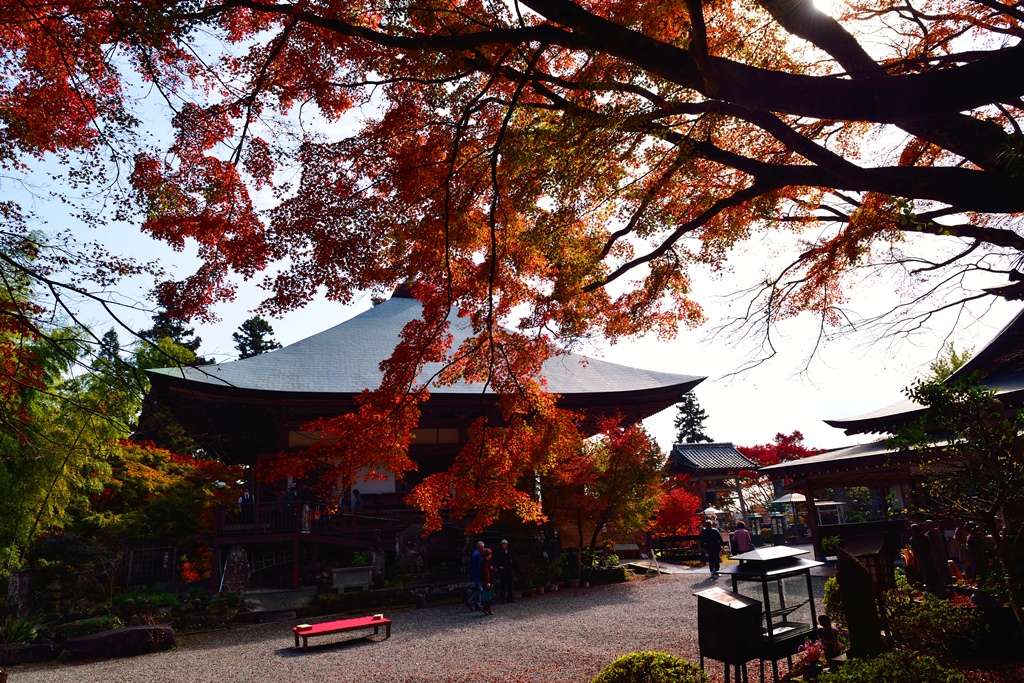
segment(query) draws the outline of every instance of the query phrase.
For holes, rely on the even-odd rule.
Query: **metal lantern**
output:
[[[750,533],[755,536],[759,534],[762,526],[763,516],[755,512],[753,512],[748,515],[748,524]]]
[[[805,641],[816,633],[817,615],[809,570],[825,563],[801,558],[808,551],[780,545],[755,550],[731,557],[739,564],[723,568],[720,573],[731,576],[733,593],[761,603],[761,635],[757,659],[772,661],[773,676],[778,679],[778,660],[785,657],[792,663],[792,656]]]
[[[772,512],[770,515],[770,522],[774,538],[773,542],[777,545],[783,545],[785,542],[786,520],[785,514],[778,512]]]

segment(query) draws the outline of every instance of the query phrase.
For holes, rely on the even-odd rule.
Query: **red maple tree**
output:
[[[789,434],[777,433],[772,443],[747,447],[743,446],[737,446],[737,450],[746,457],[763,467],[788,461],[797,460],[824,452],[824,449],[817,449],[805,446],[803,435],[798,429]]]
[[[677,481],[672,483],[662,500],[653,530],[659,536],[685,535],[699,532],[701,518],[699,514],[702,509],[701,498],[693,489],[684,482]]]
[[[832,326],[845,322],[849,274],[890,265],[905,276],[908,299],[962,286],[961,302],[986,295],[962,277],[968,270],[1016,276],[1023,245],[1018,218],[1024,210],[1024,135],[1021,130],[1024,15],[1017,5],[996,0],[923,0],[911,13],[903,1],[854,0],[835,19],[807,1],[527,0],[521,3],[222,0],[71,2],[43,5],[0,1],[0,40],[6,77],[0,84],[0,161],[8,168],[51,154],[77,154],[63,198],[80,182],[115,190],[129,166],[133,206],[118,198],[119,217],[138,209],[143,230],[179,249],[194,244],[202,263],[193,275],[157,286],[161,302],[178,317],[209,316],[215,303],[232,299],[235,279],[264,277],[266,314],[294,310],[320,291],[339,301],[413,280],[425,313],[393,356],[383,385],[366,397],[356,417],[319,425],[326,432],[376,434],[381,452],[354,451],[346,466],[381,464],[402,473],[415,406],[426,388],[416,374],[427,358],[446,358],[449,374],[477,380],[506,396],[504,434],[495,441],[485,424],[450,476],[469,473],[482,461],[510,477],[535,463],[537,448],[569,425],[533,381],[546,356],[598,334],[609,340],[652,332],[667,336],[703,317],[690,289],[692,268],[721,268],[730,249],[759,229],[791,230],[803,239],[788,268],[766,279],[745,321],[768,323],[811,310]],[[135,109],[142,85],[165,102],[175,139],[164,148],[139,141]],[[475,336],[451,350],[443,321],[449,313],[468,316]],[[99,257],[91,277],[102,282],[141,268]],[[441,480],[418,500],[427,509],[447,501]],[[900,131],[884,149],[870,151],[883,130]],[[514,466],[501,461],[510,439],[517,442]],[[941,252],[937,257],[916,236],[931,236]],[[363,112],[355,130],[346,114]],[[53,286],[78,287],[73,277]]]

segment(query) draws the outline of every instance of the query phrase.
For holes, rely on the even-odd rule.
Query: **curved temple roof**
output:
[[[741,454],[732,443],[722,442],[718,443],[675,443],[669,457],[668,471],[674,474],[689,474],[695,476],[729,476],[745,470],[758,470],[758,465]]]
[[[1008,407],[1017,408],[1024,404],[1024,311],[1022,311],[966,363],[945,381],[950,382],[979,376],[979,383],[995,390],[996,394]],[[847,434],[866,433],[891,433],[925,413],[924,407],[906,398],[888,406],[861,415],[823,421],[830,426],[845,429]]]
[[[246,392],[282,392],[290,394],[353,394],[379,386],[383,375],[379,368],[381,362],[390,356],[406,323],[421,316],[419,301],[397,293],[390,299],[336,326],[278,350],[250,358],[210,366],[147,370],[152,380],[187,385],[194,389],[207,388],[234,389]],[[679,397],[705,378],[639,369],[584,357],[575,353],[549,359],[542,367],[548,391],[561,395],[641,392],[677,389]],[[429,387],[432,394],[481,394],[484,386],[461,382],[451,385]],[[471,333],[467,320],[453,316],[450,329],[456,344]],[[426,365],[423,375],[424,381],[442,368],[438,362]]]

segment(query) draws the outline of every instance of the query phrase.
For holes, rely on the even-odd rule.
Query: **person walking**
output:
[[[733,538],[736,544],[737,553],[740,554],[753,550],[752,537],[745,527],[745,522],[739,521],[736,529],[733,533]]]
[[[481,596],[481,610],[486,615],[493,615],[492,606],[494,594],[494,585],[492,579],[492,550],[488,548],[484,548],[482,552],[481,575],[481,583],[482,587]]]
[[[498,596],[502,603],[514,603],[513,592],[515,574],[518,569],[518,562],[509,548],[509,540],[503,539],[500,544],[500,548],[495,555],[494,564],[497,570],[497,582]]]
[[[476,611],[482,609],[481,604],[481,600],[483,588],[481,578],[482,574],[483,552],[485,545],[483,541],[478,541],[475,549],[470,558],[469,565],[469,578],[475,585],[474,592],[470,595],[465,604],[470,611]]]
[[[707,556],[710,572],[713,575],[717,576],[720,567],[721,551],[723,544],[721,533],[713,527],[711,521],[706,521],[703,529],[700,534],[700,543]]]

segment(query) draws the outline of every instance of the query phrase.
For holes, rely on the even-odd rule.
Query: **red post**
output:
[[[218,593],[220,588],[219,583],[220,579],[219,574],[219,536],[215,534],[212,545],[211,566],[211,593]]]

